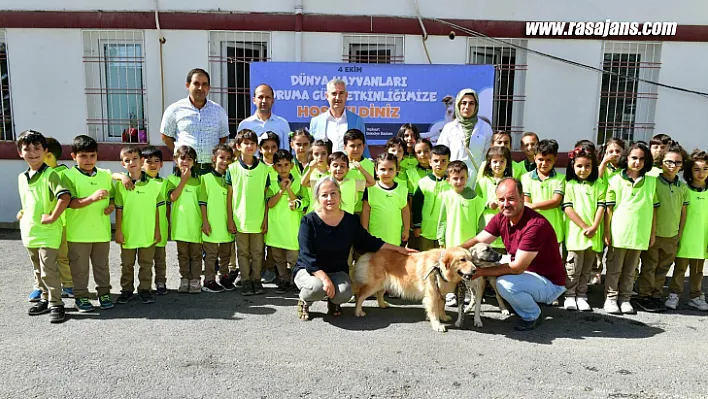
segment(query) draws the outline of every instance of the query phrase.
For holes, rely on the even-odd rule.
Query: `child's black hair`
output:
[[[447,175],[456,174],[463,172],[467,173],[467,174],[469,178],[469,173],[467,165],[462,161],[460,160],[456,160],[449,163],[447,170]]]
[[[121,148],[119,155],[122,161],[124,156],[129,153],[133,154],[137,154],[139,158],[142,158],[142,151],[140,147],[136,145],[128,145]]]
[[[566,169],[566,181],[574,180],[580,182],[580,180],[575,172],[574,167],[576,159],[581,158],[589,158],[591,162],[591,172],[587,179],[588,182],[593,183],[599,178],[599,167],[597,157],[595,153],[594,145],[589,145],[586,143],[578,145],[568,154],[569,160]]]
[[[61,144],[54,138],[52,137],[46,137],[47,145],[46,149],[47,147],[48,152],[52,154],[54,156],[55,160],[59,160],[63,152]]]
[[[492,143],[497,140],[497,137],[500,136],[505,136],[509,138],[509,142],[512,147],[513,145],[513,139],[511,133],[507,131],[503,131],[499,130],[501,131],[497,131],[492,134]]]
[[[439,144],[432,147],[431,154],[432,154],[440,156],[447,156],[449,160],[451,155],[451,151],[450,151],[449,147],[446,146],[441,144]]]
[[[496,156],[500,156],[506,160],[506,164],[503,177],[508,177],[513,176],[513,162],[511,152],[507,147],[503,146],[491,146],[488,150],[485,156],[485,164],[481,173],[484,176],[488,176],[492,177],[493,173],[491,167],[491,161],[492,157]]]
[[[632,144],[625,149],[622,153],[619,160],[618,165],[620,169],[628,169],[628,159],[629,155],[632,151],[636,149],[641,150],[644,154],[644,164],[640,172],[640,175],[643,176],[652,169],[653,165],[653,158],[650,150],[646,143],[642,141],[639,141]]]
[[[98,145],[95,139],[89,136],[85,135],[80,135],[75,137],[72,143],[72,154],[78,154],[83,152],[86,153],[98,153]]]
[[[654,161],[660,166],[663,162],[664,158],[668,153],[676,153],[680,155],[683,163],[682,168],[687,164],[689,157],[687,153],[681,145],[676,141],[672,141],[665,150],[661,151],[660,156],[659,154],[659,159]]]
[[[597,152],[597,156],[599,163],[603,160],[608,147],[611,145],[615,145],[619,146],[622,150],[624,150],[626,146],[624,140],[617,138],[609,138],[604,144],[600,146]]]
[[[305,136],[309,141],[311,145],[314,140],[314,137],[310,134],[308,130],[304,129],[298,129],[289,133],[289,142],[292,143],[292,142],[296,137],[301,136]]]
[[[415,145],[421,144],[426,144],[432,152],[433,145],[431,141],[427,138],[421,138],[417,140],[416,141]]]
[[[235,137],[235,141],[237,145],[241,144],[245,141],[250,141],[254,143],[258,144],[258,137],[254,131],[249,129],[243,129],[239,131],[238,131]]]
[[[684,167],[683,173],[685,181],[690,185],[694,185],[692,171],[693,167],[697,161],[704,161],[708,166],[708,152],[698,149],[694,149],[690,155],[687,162]]]
[[[578,141],[577,141],[573,147],[573,148],[582,147],[586,146],[591,148],[594,151],[592,152],[596,152],[596,148],[595,143],[594,144],[591,140],[583,139]]]
[[[273,162],[274,166],[277,162],[283,161],[281,160],[286,160],[291,163],[293,162],[293,158],[292,154],[288,151],[283,149],[280,149],[274,153],[273,158]]]
[[[650,141],[649,145],[668,145],[672,142],[672,138],[668,135],[667,134],[659,133],[652,137]]]
[[[326,139],[317,139],[312,143],[308,152],[308,162],[312,161],[313,157],[312,153],[315,146],[316,147],[325,147],[327,150],[328,157],[332,152],[332,143],[330,140]]]
[[[43,149],[48,149],[47,139],[42,133],[32,130],[28,130],[23,132],[18,136],[17,141],[17,149],[21,151],[24,146],[31,144],[37,145],[41,145]]]
[[[401,147],[404,151],[404,153],[407,149],[407,146],[405,142],[402,138],[396,137],[391,137],[386,142],[384,147],[386,151],[391,148],[395,147],[396,146],[401,146]]]
[[[146,146],[142,148],[142,157],[146,159],[157,157],[162,163],[163,159],[163,153],[158,147],[149,145],[151,146]]]
[[[553,139],[544,139],[539,142],[536,148],[535,154],[540,154],[544,156],[550,155],[557,156],[559,146],[557,141]]]
[[[223,143],[220,143],[215,146],[212,151],[212,157],[215,159],[219,151],[227,152],[229,154],[233,157],[234,153],[232,148],[228,145]]]
[[[343,144],[346,146],[349,141],[357,140],[361,140],[363,144],[366,144],[366,138],[363,132],[362,132],[358,129],[351,129],[347,130],[343,137]]]
[[[178,166],[177,161],[181,158],[188,157],[193,159],[194,163],[191,169],[191,177],[198,177],[197,162],[197,155],[196,151],[191,147],[186,145],[182,145],[175,148],[174,155],[174,174],[180,177],[181,172]]]
[[[404,139],[406,131],[410,130],[414,138],[414,143],[417,143],[420,138],[420,133],[418,129],[415,124],[409,123],[404,123],[399,129],[396,136],[397,137],[404,140],[404,144],[406,139]],[[407,145],[404,145],[404,151],[409,155]]]
[[[395,168],[397,171],[399,166],[398,162],[398,158],[394,155],[390,153],[386,152],[382,152],[375,160],[375,167],[377,168],[380,162],[386,161],[390,161],[394,162]]]
[[[338,151],[329,155],[327,159],[327,165],[330,166],[332,162],[338,161],[345,162],[348,166],[349,162],[349,158],[346,153],[339,151]]]
[[[264,133],[259,137],[258,147],[261,148],[264,142],[270,140],[274,141],[276,143],[276,147],[280,148],[280,137],[275,133],[271,131],[268,131]]]

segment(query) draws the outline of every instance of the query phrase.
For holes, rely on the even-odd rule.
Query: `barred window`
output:
[[[602,77],[599,102],[597,143],[601,144],[610,138],[619,138],[627,141],[648,140],[653,136],[656,105],[658,97],[657,85],[636,80],[638,79],[657,82],[659,77],[661,48],[661,43],[623,42],[613,42],[609,41],[604,43],[604,51],[602,69],[608,73],[604,73]]]
[[[404,36],[382,35],[343,35],[343,61],[351,63],[397,64],[404,63]]]
[[[518,138],[523,132],[523,113],[525,98],[525,83],[527,67],[527,51],[513,46],[527,47],[527,40],[517,39],[499,39],[504,42],[482,38],[470,37],[468,41],[468,64],[491,64],[495,66],[495,75],[492,123],[493,130],[509,131]],[[515,138],[514,145],[517,149],[520,141]]]
[[[98,141],[107,142],[148,142],[148,125],[145,94],[145,74],[144,39],[142,31],[102,31],[86,30],[83,34],[85,83],[87,104],[87,132]]]
[[[211,81],[210,99],[218,103],[226,110],[228,115],[230,136],[234,137],[237,132],[238,124],[244,119],[251,115],[252,94],[250,90],[250,63],[270,61],[271,37],[270,33],[265,32],[211,31],[209,38],[209,70]]]
[[[2,114],[0,130],[0,140],[15,140],[14,129],[14,125],[12,119],[11,94],[10,89],[10,81],[8,63],[8,56],[5,31],[0,31],[0,64],[1,88],[0,105],[2,109]]]

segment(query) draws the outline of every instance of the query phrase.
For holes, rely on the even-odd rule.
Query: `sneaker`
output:
[[[156,286],[156,294],[159,295],[165,295],[167,294],[167,290],[166,285],[165,283],[157,283]]]
[[[110,294],[107,294],[103,295],[98,298],[100,307],[100,309],[110,309],[114,307],[114,303],[113,302]]]
[[[40,289],[35,289],[30,293],[28,297],[28,301],[31,303],[39,302],[41,299],[41,295],[42,293]]]
[[[224,290],[225,289],[214,280],[210,280],[210,281],[205,282],[202,288],[203,291],[208,292],[214,293],[223,292]]]
[[[252,281],[248,280],[247,281],[243,281],[242,288],[242,295],[245,296],[250,296],[254,294],[254,285]]]
[[[68,287],[66,288],[62,288],[62,292],[61,297],[64,298],[74,298],[73,289],[72,287]]]
[[[663,300],[659,297],[660,298],[653,297],[655,298],[652,298],[659,313],[660,312],[664,312],[666,311],[666,307]]]
[[[28,315],[33,316],[40,315],[46,313],[50,311],[48,304],[48,301],[44,300],[41,300],[38,302],[28,310]]]
[[[600,285],[601,283],[601,274],[595,274],[591,279],[588,285]]]
[[[179,285],[178,292],[181,293],[188,293],[189,291],[189,283],[190,283],[189,279],[184,279],[184,278],[180,280],[180,287]]]
[[[679,303],[679,299],[678,295],[674,293],[670,293],[668,298],[665,302],[664,305],[667,309],[671,309],[674,310],[678,308]]]
[[[263,283],[272,283],[275,281],[276,277],[275,273],[274,273],[270,270],[266,269],[266,270],[262,272],[260,282]]]
[[[50,309],[50,323],[60,323],[64,322],[65,318],[65,307],[63,306],[55,306]]]
[[[641,297],[640,299],[635,302],[638,307],[647,312],[659,312],[660,308],[657,306],[657,302],[651,297]]]
[[[570,310],[574,311],[579,309],[578,308],[575,297],[566,297],[564,301],[564,305],[563,306],[565,310]]]
[[[276,293],[281,294],[286,293],[291,287],[290,281],[288,280],[279,280],[277,283],[277,287],[275,291]]]
[[[445,305],[448,307],[456,307],[458,303],[457,300],[456,294],[454,293],[447,293],[445,299]]]
[[[588,302],[586,298],[577,297],[576,299],[577,309],[579,311],[584,311],[582,312],[588,311],[592,311],[592,309]]]
[[[82,313],[89,312],[91,312],[95,309],[88,298],[80,298],[75,300],[75,305],[78,311]]]
[[[230,281],[234,284],[235,287],[241,287],[242,285],[241,276],[238,270],[230,270],[229,273],[229,277]]]
[[[636,314],[636,310],[633,307],[629,301],[625,301],[620,304],[620,311],[624,314]]]
[[[702,311],[708,311],[708,304],[705,299],[705,295],[701,294],[698,298],[693,298],[688,301],[688,306],[695,308]]]
[[[155,302],[154,298],[150,291],[145,290],[147,291],[139,291],[138,294],[143,304],[150,304]]]
[[[227,274],[223,274],[225,275],[222,275],[219,281],[219,283],[224,290],[228,291],[232,291],[236,288],[232,282],[231,277]]]
[[[135,297],[132,291],[121,291],[121,293],[118,298],[117,298],[115,303],[118,304],[126,304]]]
[[[607,299],[604,303],[603,309],[606,313],[611,314],[620,314],[622,313],[619,307],[616,299]]]
[[[196,294],[200,293],[202,289],[201,282],[199,279],[193,279],[189,281],[189,287],[188,292],[191,294]]]
[[[253,281],[253,292],[254,294],[259,295],[265,294],[265,291],[263,287],[261,282],[256,280],[257,281]]]

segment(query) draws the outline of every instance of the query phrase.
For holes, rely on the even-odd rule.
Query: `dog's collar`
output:
[[[438,279],[440,279],[449,284],[449,282],[443,275],[441,271],[442,263],[443,258],[445,253],[445,249],[441,249],[440,256],[437,262],[431,266],[427,273],[426,272],[425,279],[426,279],[434,272],[436,272],[435,282],[434,284],[437,292],[441,299],[445,299],[441,292],[439,285]]]

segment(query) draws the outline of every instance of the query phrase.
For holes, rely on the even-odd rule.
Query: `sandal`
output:
[[[309,306],[306,301],[305,301],[301,299],[298,300],[298,304],[297,311],[298,319],[303,320],[305,321],[310,320],[309,307]]]
[[[328,315],[335,316],[333,317],[341,316],[342,314],[342,310],[341,305],[336,304],[332,303],[334,302],[328,301]]]

